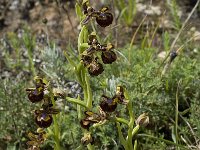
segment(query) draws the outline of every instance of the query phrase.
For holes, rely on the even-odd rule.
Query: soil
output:
[[[42,44],[46,42],[42,42],[48,35],[49,39],[54,41],[62,49],[66,49],[68,42],[76,44],[78,33],[80,28],[78,19],[75,12],[75,0],[32,0],[0,0],[0,39],[4,39],[7,33],[12,32],[22,34],[24,26],[28,27],[33,35],[35,35],[38,41]],[[107,28],[108,29],[103,29],[97,26],[97,30],[104,36],[106,37],[109,32],[113,31],[115,37],[114,39],[115,45],[121,47],[130,42],[133,35],[140,23],[145,14],[148,14],[147,20],[143,23],[142,32],[152,27],[152,32],[159,20],[162,20],[161,25],[159,26],[157,35],[155,36],[154,47],[159,46],[161,39],[162,33],[166,30],[172,33],[174,32],[173,23],[172,19],[170,15],[169,7],[167,6],[166,1],[154,0],[152,2],[148,1],[140,0],[137,4],[137,14],[135,17],[134,23],[128,28],[123,22],[116,19],[115,20],[112,26]],[[179,10],[181,11],[177,13],[181,16],[181,20],[184,21],[194,6],[197,0],[183,0],[178,2]],[[192,16],[189,22],[188,28],[186,28],[184,32],[188,32],[192,28],[196,34],[200,33],[200,6]],[[116,8],[112,7],[112,11],[115,15],[115,18],[118,18],[120,13]],[[135,43],[139,42],[145,37],[138,35]],[[97,7],[97,4],[95,0],[91,0],[93,5]],[[98,0],[98,5],[103,5]],[[108,3],[107,0],[103,2]],[[47,21],[45,25],[44,21]],[[166,13],[163,15],[164,11]],[[177,31],[174,33],[177,34]]]
[[[74,0],[60,0],[59,4],[52,0],[1,0],[0,5],[0,37],[2,37],[8,32],[16,32],[20,29],[25,25],[29,26],[31,30],[34,34],[39,36],[46,32],[46,28],[48,28],[48,33],[50,38],[56,40],[58,44],[65,45],[69,39],[72,41],[76,39],[78,32],[78,27],[79,23],[74,10],[75,2]],[[165,2],[158,0],[152,0],[152,6],[157,6],[153,8],[157,11],[152,13],[146,9],[145,11],[149,13],[151,22],[156,22],[157,18],[163,17],[162,11],[166,9],[166,16],[164,16],[165,22],[166,22],[170,19],[168,15],[168,10]],[[197,0],[183,0],[178,3],[181,9],[182,18],[185,19],[195,4]],[[200,11],[196,11],[191,19],[191,23],[198,29],[200,29]],[[136,17],[133,27],[137,27],[139,22],[141,21],[141,17]],[[150,2],[141,2],[140,8],[145,6]],[[48,21],[46,25],[43,24],[42,21],[45,17]],[[144,11],[140,11],[137,16],[144,16]],[[93,4],[95,4],[95,0],[93,0]],[[61,7],[64,6],[65,10]],[[140,9],[138,6],[138,10]]]
[[[46,33],[48,30],[48,34],[50,38],[50,40],[52,39],[56,40],[57,44],[60,45],[60,44],[64,45],[68,39],[74,39],[77,35],[77,29],[75,29],[78,25],[78,21],[76,17],[76,15],[74,11],[74,1],[66,0],[59,3],[59,4],[52,0],[40,0],[42,1],[36,0],[1,0],[0,5],[0,37],[6,36],[5,35],[5,33],[10,32],[19,32],[24,26],[28,26],[31,29],[32,33],[38,37],[43,36],[43,33]],[[47,19],[47,23],[45,25],[43,22],[44,19]],[[66,11],[65,11],[60,7],[64,6]]]

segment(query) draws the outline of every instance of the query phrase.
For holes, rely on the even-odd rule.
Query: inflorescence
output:
[[[42,103],[41,108],[39,109],[34,110],[34,114],[35,116],[34,120],[38,127],[37,133],[35,134],[34,134],[30,132],[28,135],[30,141],[27,142],[27,146],[28,145],[30,150],[39,150],[40,145],[46,140],[46,131],[45,133],[44,129],[50,127],[53,121],[53,119],[52,115],[54,114],[58,114],[59,112],[60,111],[53,106],[51,97],[53,96],[53,99],[56,100],[59,96],[59,94],[57,93],[51,93],[49,87],[49,83],[47,82],[43,79],[37,76],[36,78],[35,76],[35,88],[29,88],[25,90],[27,91],[29,100],[33,103]]]
[[[34,110],[35,118],[34,120],[38,127],[36,134],[31,132],[28,135],[30,141],[26,142],[29,147],[29,150],[39,150],[42,143],[47,139],[47,135],[44,129],[50,127],[53,122],[53,115],[58,114],[59,110],[55,108],[54,104],[56,99],[63,96],[59,91],[54,90],[49,87],[49,83],[45,80],[39,77],[35,77],[35,87],[26,89],[28,96],[29,100],[33,103],[41,103],[41,108]],[[91,127],[104,124],[107,121],[112,119],[112,116],[116,117],[113,112],[115,112],[118,104],[127,105],[129,101],[125,98],[124,89],[122,86],[118,86],[115,95],[111,97],[104,95],[102,95],[100,103],[98,107],[98,113],[88,110],[84,112],[85,117],[80,120],[80,124],[82,128],[86,129],[82,138],[80,142],[84,145],[93,144],[94,140],[91,134]],[[117,60],[117,56],[114,50],[114,46],[110,43],[105,44],[101,44],[97,39],[96,33],[92,32],[88,37],[88,48],[80,54],[81,58],[81,62],[91,76],[97,76],[103,72],[104,70],[103,64],[111,64]],[[95,18],[98,25],[102,27],[106,27],[112,24],[113,19],[113,15],[109,11],[109,7],[104,7],[97,11],[93,8],[89,6],[89,2],[86,0],[82,5],[83,13],[85,17],[82,22],[82,26],[88,24],[91,19]],[[137,126],[145,126],[149,123],[149,119],[147,114],[142,114],[136,121]],[[175,55],[172,55],[172,59],[176,57]],[[98,59],[100,55],[101,59]]]
[[[81,60],[84,65],[88,70],[88,73],[92,76],[97,76],[103,72],[104,70],[102,63],[99,62],[99,59],[97,55],[99,53],[101,53],[101,59],[104,64],[110,64],[116,61],[117,57],[116,53],[113,51],[114,47],[111,43],[105,44],[103,45],[98,42],[97,38],[95,33],[91,33],[88,38],[88,42],[89,48],[86,49],[81,55]]]

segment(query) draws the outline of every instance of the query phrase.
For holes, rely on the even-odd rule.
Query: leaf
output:
[[[81,20],[83,16],[80,5],[77,3],[76,2],[75,9],[76,13],[80,20]]]

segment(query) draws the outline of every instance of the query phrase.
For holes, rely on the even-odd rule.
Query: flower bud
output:
[[[42,23],[47,24],[48,23],[48,19],[47,18],[43,18],[42,21]]]
[[[149,117],[147,113],[144,113],[142,114],[138,117],[136,121],[136,125],[142,126],[145,127],[149,124]]]
[[[170,51],[170,62],[172,62],[177,56],[178,55],[176,51],[172,51],[171,53]]]

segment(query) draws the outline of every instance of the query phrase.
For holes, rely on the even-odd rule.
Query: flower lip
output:
[[[100,104],[101,109],[106,112],[111,112],[115,111],[116,107],[117,109],[117,104],[114,99],[108,97],[104,95],[102,95],[102,100]]]
[[[37,90],[39,89],[26,89],[26,90],[28,93],[28,97],[31,102],[34,103],[42,101],[42,100],[44,97],[44,92],[42,91]]]
[[[92,18],[96,18],[96,22],[102,27],[105,27],[110,25],[111,23],[112,25],[113,17],[112,13],[108,12],[108,7],[104,7],[98,11],[97,12],[94,8],[87,6],[89,5],[88,2],[84,2],[82,8],[83,6],[83,12],[86,16],[84,20],[82,22],[83,25],[87,24]]]
[[[36,115],[35,120],[36,123],[39,127],[43,128],[47,128],[52,124],[53,120],[52,116],[44,112],[38,115]]]
[[[101,63],[97,62],[97,60],[94,60],[89,64],[88,69],[88,73],[92,76],[98,76],[99,75],[104,71],[103,66]]]
[[[105,27],[110,25],[111,24],[112,24],[113,19],[113,15],[111,13],[107,12],[103,13],[105,12],[101,13],[99,13],[101,14],[96,17],[96,21],[101,27]]]
[[[114,62],[115,60],[116,62],[117,56],[114,51],[105,51],[104,53],[103,51],[101,57],[104,64],[110,64]]]
[[[58,114],[59,112],[59,110],[54,108],[53,108],[51,104],[50,103],[48,108],[46,105],[45,109],[35,110],[35,121],[38,126],[42,128],[46,128],[50,126],[51,125],[53,121],[52,114]]]

